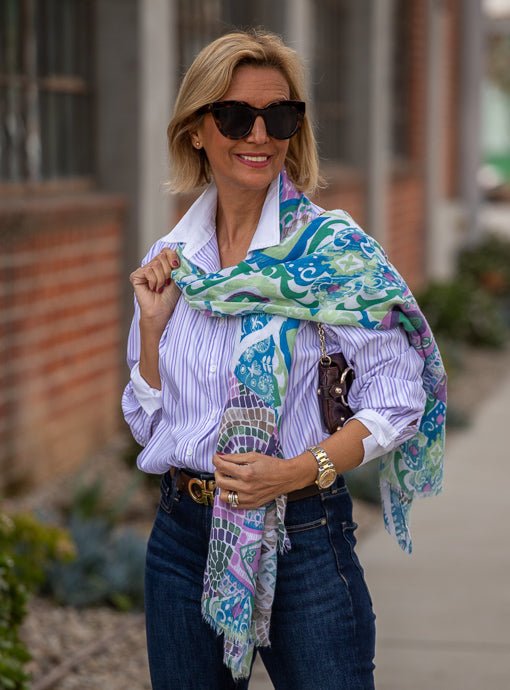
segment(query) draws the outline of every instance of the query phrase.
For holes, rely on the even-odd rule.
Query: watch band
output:
[[[335,480],[337,476],[337,472],[334,464],[329,457],[326,451],[321,446],[313,446],[306,449],[314,455],[314,457],[318,465],[318,473],[315,482],[319,488],[323,489],[329,487]]]

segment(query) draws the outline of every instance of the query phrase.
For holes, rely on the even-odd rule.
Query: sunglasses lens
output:
[[[213,104],[211,109],[218,128],[223,135],[232,139],[240,139],[246,137],[251,132],[257,115],[261,114],[264,120],[267,132],[273,138],[283,140],[292,137],[299,129],[304,111],[304,103],[300,109],[299,104],[281,102],[273,104],[260,111],[242,103],[231,102]]]
[[[267,109],[265,117],[266,128],[269,135],[277,139],[287,139],[295,134],[299,126],[300,120],[300,116],[298,111],[294,105],[282,103],[279,103]]]
[[[253,126],[254,118],[249,108],[242,104],[220,105],[213,110],[213,114],[219,129],[223,135],[233,139],[239,139],[247,136]]]

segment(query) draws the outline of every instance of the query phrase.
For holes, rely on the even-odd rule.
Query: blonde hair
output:
[[[305,100],[304,76],[301,62],[295,51],[286,46],[280,37],[270,32],[254,29],[246,31],[235,31],[222,36],[205,47],[197,56],[183,78],[175,104],[173,116],[168,126],[167,132],[169,151],[172,164],[172,172],[169,188],[175,192],[188,192],[211,182],[211,171],[205,151],[193,149],[190,133],[198,128],[204,116],[196,113],[202,106],[221,99],[230,86],[235,69],[241,65],[249,65],[276,68],[283,74],[289,86],[291,100]],[[317,148],[309,118],[305,115],[301,128],[290,140],[285,165],[289,177],[300,191],[310,193],[319,185],[319,170]]]

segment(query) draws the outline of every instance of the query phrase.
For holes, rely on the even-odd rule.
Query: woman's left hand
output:
[[[220,499],[228,504],[228,491],[236,491],[238,495],[238,507],[243,509],[258,508],[275,499],[276,496],[287,493],[291,490],[292,478],[292,472],[291,461],[285,460],[255,452],[238,454],[213,455],[213,463],[216,467],[215,476],[216,484],[220,491]]]

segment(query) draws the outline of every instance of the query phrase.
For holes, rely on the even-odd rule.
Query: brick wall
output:
[[[425,281],[425,231],[424,182],[423,175],[416,174],[402,175],[395,176],[391,184],[388,205],[388,214],[389,218],[387,232],[388,237],[385,248],[391,260],[408,283],[411,289],[415,291],[421,288]]]
[[[120,261],[123,203],[120,199],[91,194],[63,199],[1,201],[0,213],[0,489],[33,483],[77,465],[86,454],[103,444],[120,424],[119,402],[121,354],[120,289],[124,282]]]

